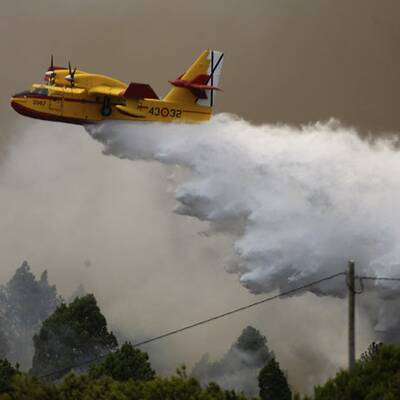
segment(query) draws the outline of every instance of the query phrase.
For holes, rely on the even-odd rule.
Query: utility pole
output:
[[[349,370],[353,369],[355,362],[355,294],[356,296],[355,287],[355,265],[354,261],[349,261],[348,266],[347,276],[348,296],[348,364]]]

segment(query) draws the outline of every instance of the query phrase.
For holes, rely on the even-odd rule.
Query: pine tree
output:
[[[258,378],[259,382],[260,396],[261,400],[291,400],[292,395],[286,378],[279,366],[279,363],[273,357],[260,372]]]
[[[17,368],[12,367],[8,360],[0,360],[0,394],[5,393],[11,393],[12,391],[11,382],[12,384],[12,379],[18,372],[18,365]]]
[[[8,341],[0,325],[0,359],[2,359],[6,358],[9,351],[9,346]]]
[[[14,362],[20,363],[23,368],[30,368],[33,353],[33,349],[32,336],[39,330],[41,322],[47,318],[55,309],[60,302],[55,286],[49,285],[46,270],[37,281],[28,264],[25,260],[17,270],[14,275],[5,286],[0,286],[0,308],[1,312],[0,327],[7,341],[7,357]],[[0,355],[4,356],[4,341],[0,336]]]
[[[105,360],[101,364],[91,367],[89,374],[91,378],[99,378],[103,376],[109,376],[115,380],[120,381],[125,381],[129,379],[140,380],[149,380],[155,378],[155,373],[150,364],[148,354],[135,348],[129,343],[125,343],[119,350],[107,356]]]
[[[112,332],[108,332],[106,319],[101,312],[93,295],[90,294],[80,298],[76,298],[70,305],[61,304],[49,318],[44,322],[40,331],[34,338],[35,353],[33,358],[32,373],[37,376],[46,375],[55,371],[60,371],[50,377],[56,379],[64,375],[75,366],[105,355],[117,348],[117,341]],[[80,372],[86,369],[87,365],[74,369]]]
[[[324,384],[314,388],[314,398],[317,400],[323,400],[338,399],[342,400],[367,399],[375,400],[380,399],[389,400],[400,399],[400,346],[372,343],[368,349],[356,363],[353,369],[349,370],[340,370],[335,377],[329,380]]]
[[[6,318],[11,321],[20,329],[28,330],[36,327],[38,323],[46,319],[59,303],[59,299],[57,295],[56,287],[48,285],[47,272],[45,270],[38,281],[30,270],[30,266],[25,260],[7,284],[4,291],[6,297],[5,312]]]

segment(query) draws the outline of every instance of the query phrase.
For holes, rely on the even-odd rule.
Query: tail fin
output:
[[[197,103],[198,105],[212,107],[215,100],[215,91],[221,90],[218,88],[222,67],[224,54],[222,52],[213,50],[205,50],[186,72],[175,80],[169,82],[174,86],[164,98],[164,101],[194,104]]]

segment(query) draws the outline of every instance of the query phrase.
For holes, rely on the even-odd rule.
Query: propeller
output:
[[[56,73],[54,69],[53,53],[51,56],[51,62],[47,72],[45,74],[45,80],[49,81],[50,84],[53,84],[55,80]]]
[[[69,73],[65,78],[66,80],[70,82],[71,87],[75,86],[74,85],[74,76],[76,72],[77,68],[75,66],[74,70],[72,70],[70,60],[68,63],[68,67]]]

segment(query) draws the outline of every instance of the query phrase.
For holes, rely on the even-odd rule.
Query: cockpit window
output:
[[[36,94],[43,95],[47,96],[48,94],[48,89],[46,88],[33,88],[31,91],[31,93]]]
[[[14,97],[26,97],[30,95],[31,93],[32,92],[28,90],[24,90],[26,91],[20,92],[18,93],[13,96]]]

